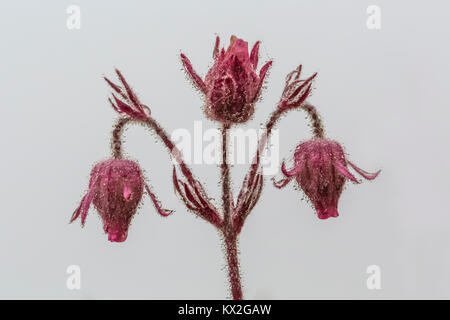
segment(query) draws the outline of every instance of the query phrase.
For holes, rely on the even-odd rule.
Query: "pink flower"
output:
[[[281,169],[286,178],[274,184],[276,187],[281,188],[287,185],[291,179],[295,178],[298,184],[311,201],[320,219],[325,219],[338,216],[337,204],[346,180],[350,180],[355,183],[360,183],[353,174],[348,171],[347,163],[359,174],[366,179],[371,180],[375,179],[381,171],[372,174],[364,171],[346,159],[342,148],[337,142],[323,138],[315,138],[309,141],[301,143],[296,149],[294,155],[294,168],[290,170],[286,169],[283,161]]]
[[[181,54],[181,59],[187,73],[191,78],[194,84],[205,96],[205,112],[208,117],[225,124],[246,122],[254,114],[254,105],[260,94],[264,79],[268,70],[272,63],[271,61],[267,62],[261,69],[258,76],[256,72],[258,61],[259,42],[256,42],[249,55],[247,42],[232,35],[230,40],[230,44],[226,51],[223,47],[219,52],[220,39],[217,37],[213,54],[214,60],[214,64],[207,73],[204,82],[201,78],[194,70],[190,61],[184,54]]]
[[[104,230],[108,235],[108,240],[112,242],[122,242],[126,240],[129,226],[138,206],[143,194],[144,184],[143,176],[139,167],[135,162],[123,159],[112,159],[96,164],[91,173],[88,192],[83,198],[79,206],[74,213],[70,222],[74,222],[81,214],[81,222],[84,227],[86,218],[91,202],[93,202],[103,221]]]

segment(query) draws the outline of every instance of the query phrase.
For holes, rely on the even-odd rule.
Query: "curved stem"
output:
[[[319,115],[315,107],[309,103],[306,102],[298,108],[307,112],[310,118],[311,124],[313,129],[313,133],[314,137],[319,138],[323,138],[324,134],[323,124]],[[285,113],[292,109],[285,110],[281,110],[278,108],[274,111],[273,111],[266,125],[266,131],[264,135],[259,142],[259,146],[258,151],[261,154],[264,149],[269,138],[273,128],[280,117]]]
[[[122,146],[122,133],[126,124],[133,123],[138,123],[147,126],[153,130],[157,134],[169,151],[174,157],[180,167],[182,172],[190,183],[194,183],[193,175],[190,169],[186,164],[183,159],[181,153],[174,143],[173,143],[164,129],[152,118],[145,120],[139,120],[131,118],[126,117],[124,118],[120,118],[116,124],[112,134],[112,141],[111,145],[113,157],[118,158],[123,157]]]
[[[319,114],[318,113],[316,108],[312,105],[308,103],[304,103],[301,108],[307,112],[310,118],[311,124],[313,129],[313,133],[316,138],[323,138],[324,136],[324,130],[322,122]]]
[[[118,119],[117,123],[115,124],[114,129],[112,133],[111,144],[111,148],[112,156],[116,159],[121,158],[123,157],[122,148],[122,141],[121,139],[124,128],[126,124],[133,121],[133,118],[123,117]]]
[[[172,141],[166,131],[161,127],[157,121],[152,118],[149,118],[145,120],[134,119],[129,117],[123,117],[118,120],[114,128],[112,135],[111,148],[112,154],[114,158],[120,158],[123,156],[122,139],[122,135],[125,125],[132,123],[138,123],[147,126],[155,132],[162,141],[177,162],[181,169],[181,171],[191,186],[196,186],[200,183],[195,180],[191,170],[187,165],[183,159],[180,151]],[[210,221],[201,216],[204,219],[217,227],[221,226],[221,217],[215,213],[214,219]],[[211,222],[216,220],[216,223]]]
[[[272,132],[273,128],[280,117],[291,109],[285,110],[281,110],[278,108],[274,111],[273,111],[266,125],[266,130],[262,137],[259,140],[257,152],[252,163],[252,168],[255,167],[255,172],[260,162],[260,156],[264,150],[265,147]],[[323,126],[319,115],[315,107],[310,104],[305,102],[300,108],[306,111],[310,117],[311,123],[313,130],[314,137],[319,138],[323,138],[324,134]],[[256,164],[256,166],[253,165]]]
[[[272,112],[267,123],[265,133],[261,137],[258,142],[257,150],[250,167],[248,175],[248,179],[253,179],[260,165],[261,157],[274,127],[277,122],[282,115],[293,109],[284,109],[278,108]],[[310,118],[311,123],[313,130],[313,134],[315,138],[324,138],[324,131],[321,119],[315,107],[306,102],[299,107],[299,108],[307,112]],[[240,214],[240,212],[236,212],[236,214]],[[244,223],[243,218],[241,223]]]

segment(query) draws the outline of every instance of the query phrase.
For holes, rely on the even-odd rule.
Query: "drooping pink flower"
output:
[[[311,201],[320,219],[325,219],[338,216],[338,201],[343,189],[344,184],[347,179],[355,183],[360,183],[351,172],[347,169],[347,164],[367,180],[372,180],[376,178],[380,172],[380,170],[373,174],[364,171],[345,158],[344,152],[340,144],[334,141],[323,138],[316,138],[302,143],[296,149],[294,155],[294,169],[287,170],[283,161],[281,169],[286,178],[280,181],[275,183],[275,187],[281,188],[285,186],[294,178],[306,195]]]
[[[168,215],[173,211],[162,209],[158,200],[144,181],[141,170],[137,163],[130,160],[122,159],[110,159],[96,164],[91,172],[88,193],[83,197],[79,206],[75,211],[70,222],[72,222],[81,216],[81,224],[84,226],[88,211],[91,203],[93,203],[103,221],[104,232],[108,234],[108,240],[112,242],[122,242],[126,240],[130,224],[133,217],[142,198],[144,187],[145,187],[159,213],[164,216]]]
[[[181,54],[181,59],[187,73],[191,78],[194,84],[205,96],[205,112],[208,117],[219,122],[228,124],[245,122],[250,119],[254,112],[254,105],[260,94],[263,83],[268,70],[272,63],[271,61],[266,63],[257,74],[259,42],[256,42],[249,55],[247,42],[232,35],[227,51],[223,48],[219,51],[220,40],[217,36],[213,54],[214,60],[214,64],[209,70],[204,80],[195,72],[189,59],[183,54]]]
[[[81,214],[81,223],[84,225],[91,201],[98,211],[103,222],[104,231],[108,234],[108,240],[112,242],[122,242],[126,240],[129,226],[143,195],[144,183],[143,177],[139,166],[133,161],[122,159],[112,159],[96,164],[91,172],[88,192],[83,198],[79,206],[72,217],[71,222],[78,218]]]

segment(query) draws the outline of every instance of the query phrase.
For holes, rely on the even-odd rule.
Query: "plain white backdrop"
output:
[[[274,109],[282,91],[285,75],[302,62],[305,75],[318,72],[310,102],[316,105],[324,121],[327,136],[342,143],[352,162],[369,171],[384,170],[374,182],[346,186],[339,204],[340,218],[319,221],[309,203],[292,186],[279,191],[267,179],[261,199],[244,226],[240,241],[240,257],[245,297],[254,299],[353,298],[450,298],[449,136],[449,93],[449,4],[445,1],[186,1],[5,1],[0,4],[1,35],[0,66],[1,139],[0,178],[0,298],[122,299],[223,298],[229,296],[222,247],[216,230],[187,212],[172,190],[170,157],[161,144],[143,128],[133,127],[126,132],[125,154],[140,162],[165,207],[177,210],[167,220],[159,217],[147,197],[133,221],[126,243],[108,243],[97,214],[92,207],[85,228],[67,222],[86,189],[92,164],[109,156],[110,135],[116,116],[106,101],[109,91],[101,76],[113,77],[114,67],[119,68],[169,133],[181,128],[192,130],[194,121],[203,120],[200,97],[187,81],[178,56],[181,51],[187,54],[202,77],[212,62],[211,54],[216,33],[226,45],[232,33],[252,43],[261,39],[260,61],[274,60],[262,101],[257,106],[254,120],[242,128],[258,128]],[[311,136],[303,113],[295,111],[279,123],[281,158],[289,158],[297,144]],[[213,165],[193,165],[193,170],[214,197],[219,200],[219,169]],[[73,3],[81,8],[81,30],[66,29],[66,8]],[[66,289],[66,267],[77,264],[81,269],[81,290]],[[374,4],[381,8],[381,30],[368,30],[366,7]],[[378,265],[381,269],[381,290],[367,290],[367,266]],[[237,165],[233,168],[234,191],[238,190],[247,166]],[[210,129],[216,124],[204,119],[203,126]]]

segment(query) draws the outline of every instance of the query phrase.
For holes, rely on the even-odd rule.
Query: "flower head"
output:
[[[285,186],[294,178],[306,195],[311,201],[320,219],[325,219],[338,216],[338,201],[343,189],[346,179],[350,180],[355,183],[360,183],[351,172],[347,169],[347,163],[360,175],[369,180],[375,179],[381,171],[372,174],[364,171],[356,166],[345,158],[344,152],[340,144],[334,141],[323,138],[317,138],[301,143],[296,149],[294,155],[294,169],[287,170],[283,161],[281,169],[285,177],[282,181],[275,183],[276,187],[281,188]]]
[[[116,73],[118,77],[122,84],[122,86],[118,85],[114,83],[106,77],[103,78],[108,84],[116,93],[116,94],[112,93],[113,99],[109,98],[108,99],[111,105],[115,111],[119,114],[126,115],[134,119],[143,121],[147,120],[150,116],[151,112],[149,108],[145,105],[140,102],[136,94],[129,85],[120,71],[116,68]],[[116,95],[117,93],[119,97]]]
[[[220,40],[217,36],[213,54],[214,60],[214,64],[209,70],[204,80],[195,72],[189,59],[183,54],[181,54],[181,59],[187,73],[191,78],[194,84],[205,96],[205,112],[208,117],[212,119],[226,124],[247,122],[254,113],[254,105],[260,94],[263,83],[268,70],[272,63],[271,61],[266,63],[257,74],[259,42],[256,42],[249,55],[248,48],[248,43],[243,40],[232,35],[228,49],[219,50]]]
[[[318,74],[316,73],[305,79],[300,78],[302,71],[302,65],[299,65],[296,69],[288,74],[285,81],[286,83],[278,108],[283,111],[296,108],[302,105],[311,93],[312,86],[312,82]]]
[[[81,223],[84,225],[91,201],[98,211],[103,222],[104,231],[108,234],[108,240],[112,242],[122,242],[126,240],[129,226],[143,195],[144,183],[143,177],[139,166],[134,162],[130,160],[120,159],[112,159],[97,163],[91,172],[88,192],[83,198],[79,206],[74,213],[71,219],[71,223],[81,215]]]

